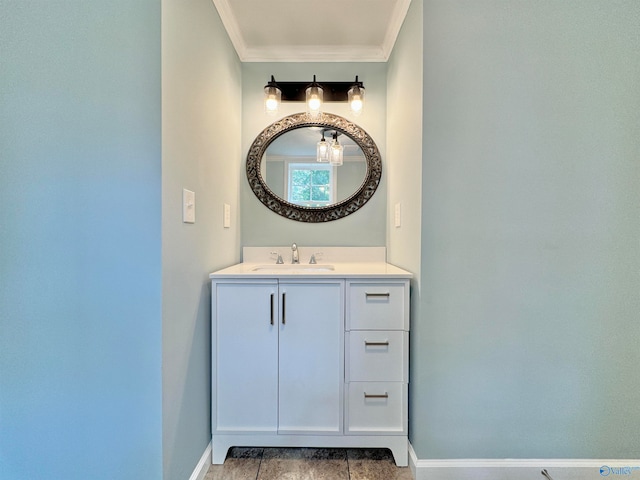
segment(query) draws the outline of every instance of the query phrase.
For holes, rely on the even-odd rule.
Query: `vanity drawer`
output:
[[[347,381],[351,382],[358,381],[390,381],[407,382],[408,348],[408,332],[398,330],[388,331],[375,330],[373,331],[355,331],[347,332],[346,344],[348,349],[346,357],[348,363],[347,370]]]
[[[347,299],[348,303],[347,326],[348,330],[409,330],[409,324],[409,286],[407,281],[400,282],[349,282]]]
[[[401,435],[407,433],[407,398],[408,384],[397,382],[353,382],[348,385],[346,427],[346,434],[370,434]]]

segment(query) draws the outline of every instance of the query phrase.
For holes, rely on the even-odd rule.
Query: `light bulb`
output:
[[[317,117],[320,113],[321,108],[322,104],[322,98],[316,94],[312,94],[307,96],[307,108],[308,112],[311,117]]]
[[[265,109],[266,113],[271,114],[275,114],[278,112],[279,106],[279,102],[275,96],[276,95],[271,95],[266,98],[265,103]]]
[[[320,99],[316,96],[311,98],[310,99],[308,103],[309,107],[309,109],[315,111],[320,109],[321,103]]]
[[[356,114],[357,115],[361,113],[363,108],[363,104],[362,100],[358,98],[354,98],[351,102],[350,105],[352,113]]]

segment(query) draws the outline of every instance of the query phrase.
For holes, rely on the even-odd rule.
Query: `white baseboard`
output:
[[[544,468],[553,480],[597,480],[626,478],[630,480],[640,480],[640,459],[537,459],[446,459],[424,460],[418,459],[413,447],[409,443],[409,464],[414,476],[415,480],[547,480],[541,473]]]
[[[188,480],[203,480],[210,467],[212,463],[212,446],[210,442],[206,448],[194,470]]]

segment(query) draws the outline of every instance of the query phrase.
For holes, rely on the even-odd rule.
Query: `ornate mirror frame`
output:
[[[298,113],[283,118],[266,127],[256,138],[249,149],[246,164],[246,172],[249,184],[257,198],[270,210],[282,216],[292,220],[311,223],[318,223],[336,220],[347,216],[355,212],[371,199],[379,185],[382,174],[382,165],[380,153],[374,141],[364,129],[344,118],[333,114],[323,113],[316,119],[311,119],[307,113]],[[276,138],[289,131],[305,127],[317,127],[335,130],[349,136],[361,149],[365,156],[367,167],[365,178],[359,189],[346,199],[332,205],[321,207],[306,207],[290,203],[276,195],[267,185],[260,172],[260,165],[267,148]]]

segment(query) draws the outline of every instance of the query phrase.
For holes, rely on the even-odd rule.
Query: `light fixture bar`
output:
[[[348,99],[348,92],[357,82],[362,89],[363,87],[362,82],[348,81],[350,82],[316,82],[323,88],[323,102],[346,102]],[[283,82],[277,81],[277,85],[281,91],[281,101],[304,102],[306,90],[310,83],[309,81],[303,82]]]

